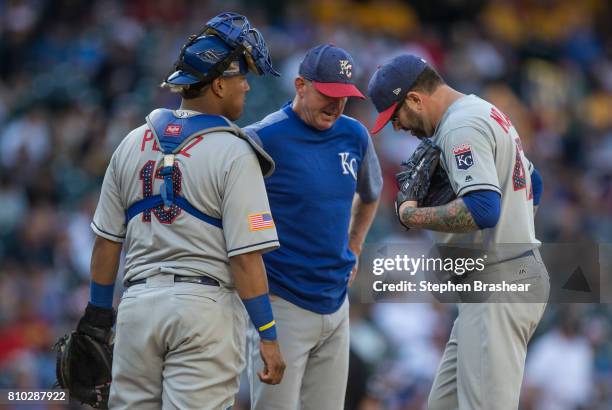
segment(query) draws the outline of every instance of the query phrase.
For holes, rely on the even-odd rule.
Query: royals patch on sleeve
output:
[[[470,144],[461,144],[461,145],[453,147],[453,152],[457,168],[460,170],[467,170],[474,165],[474,159]]]
[[[251,231],[255,231],[267,229],[270,229],[274,227],[274,222],[270,212],[262,212],[264,213],[251,214],[248,216],[249,230]]]

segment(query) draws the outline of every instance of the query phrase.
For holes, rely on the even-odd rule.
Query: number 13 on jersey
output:
[[[154,187],[153,184],[154,178],[163,180],[163,176],[160,175],[160,169],[156,169],[156,162],[149,159],[141,169],[140,174],[140,179],[142,182],[143,198],[147,198],[157,194],[153,192]],[[147,210],[142,213],[142,222],[151,222],[151,213],[153,213],[160,223],[167,224],[172,224],[182,211],[175,203],[171,207],[167,208],[162,205],[156,207],[151,210]],[[177,163],[173,163],[172,178],[173,192],[175,197],[180,196],[182,189],[182,175]]]

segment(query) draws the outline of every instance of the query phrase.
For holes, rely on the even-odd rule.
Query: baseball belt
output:
[[[533,257],[532,256],[537,258],[536,254],[533,249],[529,249],[531,250],[526,251],[519,255],[506,259],[500,261],[496,261],[492,263],[485,265],[488,267],[493,266],[499,264],[505,263],[516,260],[529,257]]]
[[[174,282],[191,283],[199,284],[204,285],[215,286],[219,287],[220,285],[218,281],[209,277],[205,276],[190,276],[174,275]],[[124,282],[124,288],[128,288],[132,286],[146,283],[147,278],[137,280]]]

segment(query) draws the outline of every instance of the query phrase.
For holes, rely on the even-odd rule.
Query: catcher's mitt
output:
[[[108,400],[110,391],[113,347],[109,342],[112,337],[111,324],[102,328],[94,327],[88,320],[96,315],[91,313],[96,309],[88,306],[85,316],[80,322],[77,330],[59,339],[55,346],[57,353],[56,369],[57,385],[68,390],[71,397],[76,399],[95,408],[108,409]],[[111,309],[111,319],[113,314]]]

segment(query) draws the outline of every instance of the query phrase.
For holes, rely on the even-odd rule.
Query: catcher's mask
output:
[[[203,29],[197,34],[190,36],[188,41],[183,47],[171,73],[167,76],[165,83],[176,85],[188,85],[200,83],[208,84],[217,77],[224,76],[245,75],[249,70],[258,75],[269,74],[279,76],[280,74],[273,68],[268,48],[262,35],[257,29],[252,27],[246,17],[236,13],[222,13],[207,22]]]

